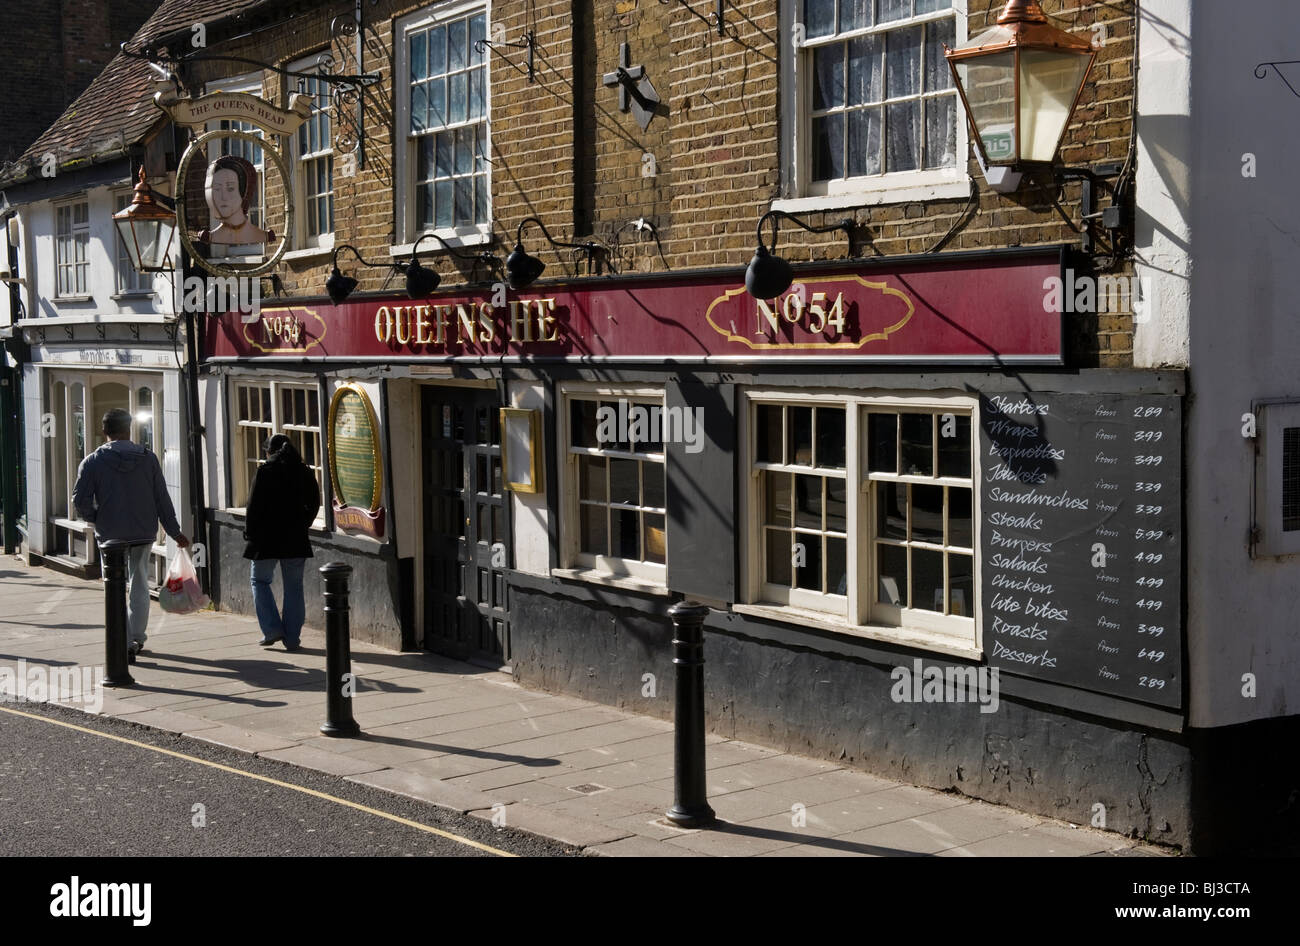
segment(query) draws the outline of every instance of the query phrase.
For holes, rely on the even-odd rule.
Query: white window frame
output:
[[[335,229],[313,235],[308,232],[307,191],[309,178],[306,172],[306,163],[328,157],[337,158],[332,145],[334,133],[331,106],[327,105],[324,110],[329,133],[327,149],[306,156],[300,152],[300,130],[295,130],[289,143],[292,172],[293,201],[296,206],[293,245],[300,251],[314,250],[324,253],[333,249],[335,245]],[[329,50],[323,50],[291,63],[286,67],[291,71],[310,72],[317,68],[321,58]],[[286,77],[286,102],[289,94],[297,92],[297,78]],[[337,168],[333,166],[330,173],[330,199],[333,208],[335,195],[334,175]],[[329,94],[330,86],[326,84],[325,92]]]
[[[803,3],[799,0],[781,4],[781,36],[791,38],[781,44],[780,86],[782,198],[772,202],[772,209],[793,213],[802,213],[849,207],[969,197],[971,181],[968,171],[968,124],[959,94],[955,92],[956,164],[951,168],[911,170],[815,184],[810,181],[811,155],[810,135],[806,127],[811,106],[812,83],[806,80],[803,46],[795,47],[796,25],[801,26]],[[956,45],[967,40],[967,0],[952,0],[952,9],[902,19],[837,35],[836,41],[899,29],[953,17]]]
[[[262,431],[258,436],[259,463],[260,467],[262,445],[272,435],[292,431],[316,437],[316,465],[308,465],[314,471],[321,493],[322,505],[312,525],[313,528],[323,528],[325,521],[325,496],[324,480],[328,468],[324,447],[323,423],[314,426],[307,424],[291,424],[284,421],[280,404],[280,393],[285,390],[303,390],[317,399],[317,420],[323,422],[324,417],[318,385],[314,383],[274,379],[234,378],[228,387],[230,427],[230,455],[234,470],[230,512],[244,514],[252,477],[245,449],[245,431],[252,428]],[[258,389],[266,391],[270,399],[271,413],[270,423],[245,420],[239,412],[239,389]]]
[[[223,92],[239,92],[251,94],[260,98],[263,94],[263,74],[259,71],[207,82],[204,87],[204,93]],[[215,244],[211,249],[213,261],[221,263],[261,263],[265,258],[263,254],[235,254],[228,252],[239,245],[224,246]],[[266,169],[268,164],[264,152],[261,164],[258,168],[261,203],[260,211],[261,217],[260,226],[267,229],[267,182]],[[251,126],[250,131],[261,136],[274,146],[279,147],[278,136],[272,135],[268,138],[267,132],[258,126],[244,122]],[[207,157],[210,162],[221,155],[221,144],[218,139],[209,144]],[[219,130],[221,119],[204,124],[204,131]],[[284,182],[285,186],[290,186],[290,182]]]
[[[1258,435],[1258,457],[1256,463],[1256,481],[1255,524],[1258,530],[1258,541],[1254,549],[1256,556],[1278,556],[1300,554],[1300,530],[1285,531],[1282,514],[1284,431],[1291,428],[1300,429],[1300,403],[1277,403],[1263,405],[1259,412]]]
[[[571,441],[570,404],[576,400],[650,401],[664,407],[665,390],[662,386],[593,384],[576,382],[561,385],[558,392],[559,419],[558,426],[561,537],[560,541],[562,570],[570,577],[645,585],[657,589],[666,588],[666,553],[668,522],[666,506],[663,512],[665,524],[665,564],[588,554],[579,550],[580,532],[578,482],[578,458],[583,455],[599,455],[661,462],[665,477],[665,505],[667,501],[667,473],[666,454],[644,454],[588,448],[573,448]],[[611,509],[617,504],[609,502]]]
[[[407,255],[422,232],[417,229],[414,178],[416,166],[415,138],[409,134],[411,112],[409,34],[425,28],[481,11],[485,16],[489,38],[492,26],[492,4],[483,0],[462,0],[435,5],[397,19],[394,32],[396,49],[394,75],[396,107],[394,152],[395,162],[395,231],[398,243],[389,249],[393,255]],[[485,145],[489,161],[487,176],[488,211],[485,223],[466,226],[437,228],[431,231],[453,246],[467,246],[484,244],[490,241],[493,216],[492,200],[491,127],[492,104],[490,50],[488,50],[487,82],[485,92]]]
[[[53,204],[54,224],[55,299],[81,299],[91,295],[90,260],[91,253],[89,203],[88,195],[82,194],[75,198]],[[78,225],[75,219],[76,209],[79,205],[85,208],[86,220]],[[69,228],[66,233],[61,229],[60,218],[63,211],[68,213]],[[83,259],[77,260],[75,251],[79,243],[83,248]],[[65,287],[64,272],[69,273],[69,284]],[[77,279],[80,274],[81,286],[77,288]]]
[[[978,432],[978,402],[969,396],[944,394],[910,396],[843,391],[817,391],[756,388],[743,392],[739,460],[743,476],[737,535],[741,562],[741,592],[734,610],[867,638],[904,644],[958,656],[981,657],[980,576],[980,534]],[[947,412],[971,416],[972,466],[970,481],[925,477],[926,484],[968,486],[972,489],[972,600],[970,617],[959,617],[916,609],[899,609],[875,603],[874,529],[875,525],[874,492],[867,474],[866,409]],[[772,586],[764,584],[763,498],[756,458],[758,405],[763,404],[846,408],[845,465],[848,533],[847,550],[847,595],[843,596],[790,588],[785,595],[773,595]],[[809,475],[824,475],[822,467],[806,467]],[[889,478],[907,480],[906,475]]]
[[[153,274],[139,272],[133,264],[125,241],[114,222],[113,226],[115,251],[116,292],[117,296],[149,298],[154,295]],[[120,211],[133,202],[133,190],[120,190],[112,193],[114,212]]]

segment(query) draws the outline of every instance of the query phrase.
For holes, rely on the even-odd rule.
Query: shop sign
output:
[[[800,273],[788,292],[774,300],[756,300],[744,291],[741,275],[704,274],[676,279],[633,277],[546,286],[502,299],[490,289],[441,293],[426,299],[355,299],[336,306],[326,302],[264,308],[262,321],[245,326],[209,319],[208,357],[304,356],[310,359],[519,356],[544,361],[634,358],[758,363],[766,359],[815,358],[856,361],[986,364],[1060,364],[1062,359],[1062,314],[1044,305],[1044,281],[1062,277],[1062,249],[1050,248],[1011,254],[964,254],[933,262],[912,260],[892,265],[874,262]]]
[[[344,384],[337,389],[331,401],[328,422],[329,469],[334,493],[333,507],[336,525],[339,529],[361,531],[378,538],[383,538],[385,512],[382,506],[382,456],[377,418],[365,390],[358,385]]]

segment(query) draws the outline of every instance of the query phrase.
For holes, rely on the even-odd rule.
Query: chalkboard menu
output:
[[[1001,672],[1023,675],[1166,706],[1178,706],[1181,698],[1180,560],[1181,486],[1181,419],[1179,398],[1168,396],[1087,395],[1027,393],[982,397],[980,444],[982,461],[982,601],[985,656]]]

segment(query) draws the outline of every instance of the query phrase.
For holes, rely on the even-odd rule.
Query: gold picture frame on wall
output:
[[[514,492],[534,494],[543,492],[541,457],[541,411],[535,410],[502,407],[500,411],[502,465],[506,488]]]
[[[340,384],[331,398],[328,421],[329,470],[336,503],[341,506],[358,508],[373,513],[380,508],[383,496],[383,461],[379,435],[378,419],[367,393],[359,384]],[[369,479],[368,496],[359,481]],[[340,461],[358,468],[340,470]]]

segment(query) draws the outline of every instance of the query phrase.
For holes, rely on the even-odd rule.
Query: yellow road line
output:
[[[36,720],[134,746],[194,763],[268,783],[332,802],[466,845],[501,857],[517,857],[515,854],[401,817],[322,792],[276,779],[134,740],[57,720],[0,706],[0,712]]]

